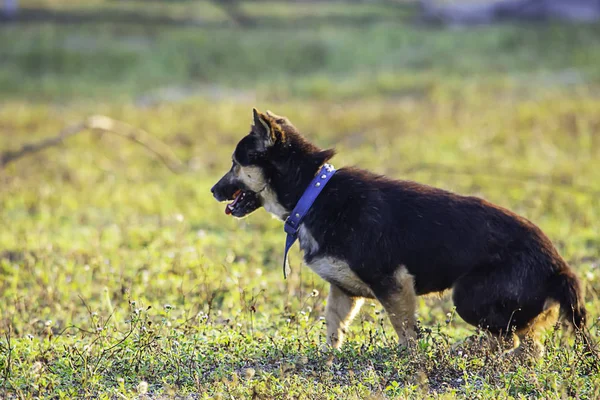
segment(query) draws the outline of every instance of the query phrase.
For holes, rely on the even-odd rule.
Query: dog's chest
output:
[[[349,294],[355,296],[372,298],[373,294],[369,287],[359,278],[345,261],[325,254],[313,257],[319,251],[319,244],[307,228],[301,224],[298,234],[301,250],[304,252],[305,260],[311,260],[305,264],[322,278],[330,283],[335,285],[342,289]]]

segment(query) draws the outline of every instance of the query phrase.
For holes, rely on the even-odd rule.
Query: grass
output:
[[[265,23],[252,29],[225,28],[220,10],[207,3],[183,1],[167,5],[152,1],[142,15],[168,11],[173,18],[205,17],[216,24],[194,27],[101,21],[81,23],[10,24],[0,27],[0,89],[4,98],[0,110],[0,149],[7,150],[51,135],[91,114],[102,113],[147,130],[170,146],[187,165],[186,173],[175,175],[142,149],[113,136],[77,136],[61,146],[13,163],[0,176],[0,394],[18,398],[131,398],[149,396],[204,398],[575,398],[600,398],[600,375],[573,337],[552,329],[546,335],[547,353],[540,361],[515,361],[465,342],[457,351],[450,347],[471,335],[481,335],[454,314],[450,296],[421,298],[418,312],[423,334],[412,354],[394,347],[394,334],[379,304],[367,302],[333,364],[328,366],[323,314],[328,285],[302,265],[297,247],[291,253],[292,274],[284,281],[280,267],[284,239],[281,225],[262,210],[241,222],[227,217],[208,189],[226,171],[234,144],[249,128],[252,105],[286,115],[319,146],[336,146],[335,166],[358,165],[383,173],[483,197],[532,219],[547,233],[584,282],[592,334],[597,336],[600,311],[600,171],[600,100],[598,96],[598,26],[504,26],[463,30],[435,30],[407,23],[406,10],[326,3],[312,7],[262,3],[250,12]],[[135,2],[98,2],[80,2],[78,12],[117,14],[140,5]],[[23,6],[70,10],[63,1],[22,2]],[[294,29],[283,29],[281,21],[293,22]],[[335,26],[320,15],[334,16]],[[370,22],[356,25],[367,14]]]
[[[529,83],[538,79],[542,85],[596,83],[600,80],[598,70],[600,47],[597,40],[600,31],[597,25],[504,26],[448,32],[407,24],[413,17],[406,7],[358,4],[353,6],[325,3],[289,5],[267,2],[250,3],[246,8],[259,26],[241,31],[227,25],[223,11],[208,2],[176,1],[167,6],[162,1],[146,2],[142,8],[137,1],[102,2],[85,0],[78,7],[66,6],[67,2],[44,2],[55,6],[42,13],[42,23],[9,24],[0,30],[3,66],[0,70],[0,87],[6,95],[46,101],[63,101],[84,96],[126,100],[134,96],[145,98],[157,87],[171,87],[183,93],[191,87],[210,93],[228,88],[261,94],[277,99],[292,96],[332,99],[428,92],[441,84],[461,86],[465,79],[488,82],[492,86]],[[40,7],[40,2],[23,1],[23,13]],[[52,23],[62,15],[70,24]],[[199,26],[185,26],[188,20],[199,21]],[[156,17],[171,18],[170,23],[155,21]],[[131,24],[115,18],[133,19]],[[75,23],[82,18],[86,23]]]

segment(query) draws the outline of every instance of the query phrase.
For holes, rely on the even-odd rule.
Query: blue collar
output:
[[[283,268],[284,280],[286,277],[286,264],[288,251],[295,242],[297,238],[300,225],[314,202],[336,171],[332,165],[328,164],[324,164],[320,171],[313,179],[286,220],[284,226],[284,230],[287,234],[284,253]]]

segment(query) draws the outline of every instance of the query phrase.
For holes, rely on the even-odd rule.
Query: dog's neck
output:
[[[281,158],[273,163],[274,170],[269,183],[270,194],[263,196],[263,205],[266,210],[281,220],[286,220],[302,196],[312,180],[318,173],[322,166],[330,160],[335,153],[333,149],[323,150],[311,144],[300,137],[296,137],[289,140],[297,140],[289,147],[292,151],[288,151],[281,155]]]
[[[273,187],[275,198],[278,204],[265,204],[265,209],[273,214],[282,220],[286,219],[294,208],[306,190],[313,179],[326,161],[321,163],[302,166],[296,170],[296,174],[280,184]]]
[[[297,180],[298,184],[295,189],[292,196],[289,204],[286,204],[286,208],[291,212],[294,208],[309,186],[314,177],[318,174],[324,163],[323,164],[317,165],[316,168],[307,169],[305,173],[299,175]]]

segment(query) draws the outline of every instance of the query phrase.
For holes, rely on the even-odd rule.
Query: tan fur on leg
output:
[[[508,334],[504,333],[499,334],[495,334],[488,332],[486,332],[487,343],[491,351],[496,352],[500,352],[509,353],[513,351],[518,347],[519,343],[519,338],[512,332]]]
[[[330,285],[330,290],[327,301],[326,310],[327,338],[327,344],[337,349],[341,346],[346,332],[349,325],[360,309],[364,299],[350,297],[334,285]]]
[[[405,267],[401,266],[394,276],[400,289],[384,298],[379,299],[384,307],[395,330],[399,338],[400,345],[408,345],[410,340],[416,338],[415,327],[416,294],[414,288],[414,280],[413,276],[409,274]]]
[[[522,353],[526,353],[536,358],[543,356],[545,350],[541,340],[541,336],[544,330],[557,322],[559,313],[559,306],[555,303],[548,303],[545,307],[546,309],[531,322],[528,327],[517,332],[517,335],[520,341],[518,351]]]

